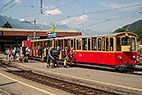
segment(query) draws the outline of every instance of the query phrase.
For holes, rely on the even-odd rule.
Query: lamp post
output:
[[[34,18],[34,39],[36,39],[36,20]]]
[[[35,39],[39,37],[36,37],[36,19],[32,20],[34,21],[26,22],[22,21],[22,23],[28,23],[33,22],[34,24],[33,23],[34,27],[33,25],[34,32],[33,37],[32,39],[36,40]],[[29,38],[29,37],[28,36],[28,38]]]

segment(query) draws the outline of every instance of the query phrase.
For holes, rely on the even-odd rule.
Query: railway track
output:
[[[0,63],[0,66],[3,66],[8,73],[11,73],[21,77],[25,78],[29,80],[35,81],[35,82],[43,84],[49,86],[59,89],[63,90],[67,92],[72,93],[76,95],[120,95],[116,93],[115,93],[102,90],[89,87],[78,84],[77,84],[70,82],[62,80],[48,76],[43,75],[30,71],[19,68],[15,66],[13,66],[9,64],[2,63],[1,65]]]
[[[35,81],[42,84],[50,86],[56,88],[61,89],[68,92],[78,95],[118,95],[118,94],[110,92],[108,92],[101,90],[96,89],[84,86],[77,84],[76,84],[62,80],[57,79],[47,76],[42,75],[29,71],[8,71],[8,72],[22,77],[30,80]]]
[[[40,73],[40,74],[36,72],[32,72],[32,71],[26,69],[25,71],[23,68],[15,66],[16,65],[9,64],[2,62],[4,64],[0,64],[1,65],[4,67],[7,67],[6,70],[8,72],[16,75],[27,79],[30,80],[43,84],[49,86],[59,89],[61,89],[67,92],[68,92],[78,95],[138,95],[140,94],[131,93],[117,90],[117,92],[114,88],[114,90],[109,88],[101,89],[101,90],[97,88],[96,89],[94,88],[89,87],[82,85],[79,84],[81,83],[76,83],[70,82],[66,80],[62,79],[59,79],[55,77],[51,76],[47,74],[48,75],[44,75]],[[127,73],[129,74],[133,74],[135,73],[130,72],[132,73]],[[142,75],[142,74],[135,74],[136,75]]]

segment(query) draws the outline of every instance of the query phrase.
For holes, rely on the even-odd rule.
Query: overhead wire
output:
[[[10,8],[14,7],[18,2],[15,2],[15,0],[10,0],[8,3],[5,4],[4,6],[3,5],[1,11],[2,13],[10,9]],[[5,9],[4,8],[7,7],[8,5],[11,5],[11,6]],[[3,9],[5,10],[3,11]],[[14,3],[13,2],[14,2]],[[13,3],[13,4],[12,3]],[[12,5],[11,4],[12,4]]]
[[[5,12],[16,5],[18,3],[15,3],[6,9],[1,12]]]
[[[55,1],[55,2],[50,5],[54,5],[58,2],[60,1],[58,0]]]
[[[142,6],[142,3],[138,4],[135,4],[127,6],[121,7],[110,9],[97,11],[92,12],[88,12],[84,13],[84,15],[88,15],[101,13],[106,12],[115,11],[119,10],[124,9],[135,7]],[[70,18],[71,17],[75,17],[83,15],[81,14],[83,13],[79,14],[73,15],[60,19],[56,20],[57,21],[59,21]]]
[[[105,23],[110,21],[123,19],[127,18],[125,19],[134,17],[139,16],[140,16],[140,14],[134,14],[136,15],[126,16],[113,18],[109,18],[95,23],[83,26],[87,29],[89,28],[87,27],[91,27],[96,25]],[[77,24],[74,26],[77,26],[73,28],[79,28],[80,27],[82,23],[81,24]],[[89,31],[86,33],[91,33],[92,31],[89,32]],[[84,32],[85,34],[85,31]]]
[[[9,1],[1,7],[0,13],[2,13],[3,9],[15,0],[11,0]]]
[[[121,7],[110,9],[108,9],[100,11],[90,12],[84,14],[93,14],[96,13],[94,14],[99,13],[106,12],[118,10],[122,9],[126,9],[131,7],[135,7],[142,6],[142,3],[138,4],[135,4],[127,6]]]
[[[79,0],[73,0],[71,1],[66,3],[56,7],[54,8],[60,8],[71,4],[78,1]]]
[[[99,22],[92,24],[87,25],[86,27],[89,27],[100,24],[110,21],[115,20],[127,18],[130,18],[135,17],[141,15],[139,14],[135,14],[137,15],[126,16],[114,18],[109,18]]]
[[[102,21],[92,24],[88,25],[85,26],[86,29],[88,29],[88,27],[92,27],[92,26],[100,24],[111,21],[116,20],[120,19],[118,20],[123,19],[127,18],[125,19],[134,17],[139,16],[141,15],[139,14],[135,14],[137,15],[127,16],[115,18],[112,18],[106,19]],[[91,33],[92,31],[89,32],[89,31],[86,33]]]

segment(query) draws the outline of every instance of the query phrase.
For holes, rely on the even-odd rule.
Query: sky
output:
[[[82,32],[82,26],[84,23],[85,32],[93,31],[99,33],[108,33],[112,32],[117,29],[120,28],[125,25],[130,24],[138,20],[142,19],[142,0],[43,0],[43,6],[42,10],[43,14],[40,13],[40,0],[0,0],[0,15],[11,17],[15,19],[19,19],[19,21],[25,21],[23,20],[33,21],[35,18],[38,24],[49,25],[50,23],[54,24],[67,25],[69,28],[74,29],[72,28],[78,29]]]

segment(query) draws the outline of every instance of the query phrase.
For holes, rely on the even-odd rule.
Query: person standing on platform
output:
[[[54,67],[54,63],[55,61],[53,53],[53,48],[51,46],[48,52],[50,60],[50,66],[53,67]]]
[[[16,57],[16,53],[17,53],[16,47],[14,47],[14,49],[12,51],[13,60],[15,61]]]
[[[22,52],[21,48],[19,46],[17,51],[18,55],[18,59],[20,63],[21,62],[23,61]]]
[[[68,57],[67,50],[68,52],[67,47],[65,47],[65,48],[62,54],[63,54],[64,60],[64,68],[68,68],[67,63]]]
[[[6,62],[8,59],[8,48],[6,48],[5,52],[6,58]]]
[[[58,46],[56,50],[55,48],[53,53],[54,53],[55,64],[53,65],[57,66],[59,62],[58,63],[59,59],[60,51],[60,47]]]
[[[8,48],[8,61],[11,62],[11,53],[12,55],[10,48]]]
[[[69,52],[69,56],[68,54],[70,61],[70,66],[72,66],[73,53],[73,48],[71,48]]]
[[[50,61],[49,52],[48,54],[49,49],[47,48],[45,48],[46,55],[47,67],[51,66],[50,65]]]
[[[25,58],[24,62],[28,62],[30,49],[29,48],[28,46],[25,50]]]

